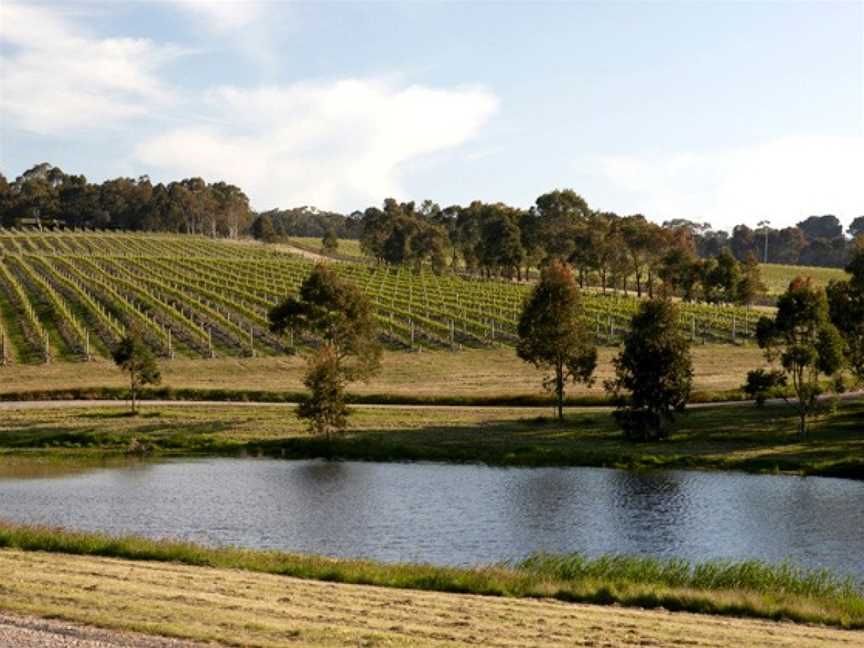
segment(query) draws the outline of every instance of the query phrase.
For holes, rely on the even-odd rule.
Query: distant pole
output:
[[[764,244],[764,263],[768,264],[768,240],[770,229],[770,220],[763,220],[758,223],[759,226],[763,228],[765,237]]]

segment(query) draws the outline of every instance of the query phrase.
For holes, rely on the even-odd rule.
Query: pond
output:
[[[217,458],[130,464],[69,474],[40,473],[31,477],[0,472],[0,519],[99,531],[185,539],[213,545],[231,545],[391,561],[419,561],[439,564],[474,565],[521,558],[532,552],[624,553],[703,560],[714,558],[788,560],[805,567],[825,567],[864,581],[864,482],[826,478],[675,471],[640,473],[598,468],[498,468],[474,465],[301,461]]]

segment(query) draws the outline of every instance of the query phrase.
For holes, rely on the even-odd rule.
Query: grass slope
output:
[[[768,289],[768,294],[774,296],[780,295],[786,291],[790,282],[798,276],[811,278],[814,284],[820,286],[826,286],[830,280],[847,280],[849,275],[843,270],[839,268],[833,268],[769,264],[760,264],[763,281]]]
[[[384,352],[382,372],[369,382],[352,384],[350,391],[357,396],[380,396],[383,402],[409,397],[417,401],[502,400],[545,400],[550,397],[542,388],[542,373],[517,358],[513,349],[470,349],[457,353],[445,351],[425,351],[421,353]],[[298,355],[279,358],[220,358],[212,360],[177,360],[160,362],[164,385],[177,390],[219,390],[298,393],[303,390],[302,376],[305,366],[303,358]],[[127,388],[126,377],[109,361],[98,361],[90,363],[57,363],[50,365],[19,365],[0,368],[0,395],[27,392],[38,399],[40,392],[89,389],[100,387]],[[707,345],[694,347],[695,391],[707,401],[738,388],[743,382],[747,372],[762,365],[762,352],[754,346]],[[618,350],[607,347],[600,349],[597,381],[593,387],[568,386],[568,396],[597,400],[604,397],[602,381],[612,376],[611,360]]]
[[[176,618],[190,600],[197,600],[195,579],[208,579],[226,608],[240,590],[254,588],[256,582],[289,587],[295,583],[242,577],[248,587],[231,587],[231,582],[246,572],[328,582],[331,598],[341,593],[332,583],[396,588],[404,598],[412,590],[480,595],[490,597],[552,599],[572,603],[614,604],[710,614],[827,624],[851,629],[864,628],[864,598],[859,584],[821,572],[802,571],[786,565],[772,566],[756,562],[714,562],[692,565],[682,560],[663,560],[618,556],[590,560],[580,556],[535,556],[517,565],[500,565],[471,568],[455,568],[413,564],[390,564],[231,548],[211,548],[189,543],[66,531],[0,523],[0,562],[6,572],[19,575],[0,591],[0,607],[19,611],[58,614],[55,604],[66,615],[87,613],[87,598],[97,601],[119,588],[173,582],[176,606],[168,618]],[[146,577],[131,575],[135,570],[148,570],[127,562],[74,560],[61,556],[35,556],[21,551],[171,563],[169,569],[155,569]],[[125,629],[154,631],[130,621],[141,614],[142,600],[124,604],[130,613],[117,619]],[[92,575],[125,573],[121,583],[104,580],[99,587],[82,588],[82,573]],[[274,596],[270,604],[318,606],[312,599],[297,601],[283,595],[284,601]],[[262,619],[247,609],[245,617],[249,627],[256,628]],[[197,636],[208,639],[228,639],[246,646],[245,637]],[[234,570],[217,572],[182,569],[178,565]],[[149,606],[166,597],[165,593],[150,598]],[[89,589],[90,596],[82,595],[81,589]]]
[[[228,404],[204,407],[147,407],[135,418],[116,408],[4,409],[0,430],[0,468],[26,472],[25,461],[35,461],[35,471],[43,463],[67,457],[92,461],[143,449],[153,454],[229,454],[246,453],[297,458],[329,456],[363,460],[425,460],[479,462],[497,465],[577,465],[637,468],[688,468],[800,473],[864,478],[864,401],[841,403],[836,413],[814,422],[808,440],[797,439],[795,418],[790,409],[781,405],[758,409],[751,405],[698,408],[680,417],[668,441],[639,444],[624,441],[607,408],[572,409],[562,425],[551,418],[551,409],[523,408],[356,408],[347,434],[329,446],[320,438],[309,436],[289,407],[274,405],[244,407]]]

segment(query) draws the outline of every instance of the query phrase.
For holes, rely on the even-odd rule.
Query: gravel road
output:
[[[164,638],[126,632],[111,631],[57,620],[26,616],[12,616],[0,613],[0,648],[109,648],[121,646],[125,648],[197,648],[216,645]]]

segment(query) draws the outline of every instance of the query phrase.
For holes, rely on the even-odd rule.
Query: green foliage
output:
[[[559,418],[563,418],[564,387],[567,381],[590,383],[597,363],[597,350],[593,342],[593,337],[586,325],[585,313],[579,290],[569,269],[561,262],[555,261],[544,269],[539,282],[525,302],[518,327],[519,342],[516,349],[519,357],[539,368],[551,370],[553,374],[544,384],[553,389],[557,399]]]
[[[827,290],[831,320],[843,336],[846,346],[845,353],[849,367],[859,382],[864,382],[864,240],[863,238],[846,270],[852,277],[846,281],[833,281],[829,283]]]
[[[664,438],[667,432],[667,423],[674,421],[674,413],[684,411],[691,392],[693,373],[688,341],[678,326],[679,310],[668,300],[651,300],[644,302],[632,320],[631,330],[625,339],[623,351],[613,360],[616,379],[607,381],[606,387],[620,403],[615,415],[627,438],[641,441]]]
[[[136,412],[136,401],[137,393],[141,386],[149,384],[155,385],[161,383],[161,375],[155,357],[148,347],[144,344],[138,332],[133,329],[119,341],[113,352],[113,360],[120,369],[129,374],[132,412]]]
[[[734,303],[741,305],[750,305],[760,296],[766,293],[767,289],[762,280],[759,264],[755,256],[751,254],[740,268],[740,277],[735,288]]]
[[[333,432],[344,430],[347,424],[348,410],[345,391],[346,383],[345,376],[334,348],[326,344],[315,354],[310,356],[303,382],[310,394],[303,396],[298,407],[298,416],[308,421],[311,431],[316,434],[326,436],[329,441]]]
[[[820,374],[831,376],[840,370],[844,360],[843,356],[844,342],[838,330],[830,321],[828,304],[825,291],[813,287],[810,281],[798,278],[791,283],[788,290],[778,301],[777,313],[774,318],[762,317],[757,324],[757,339],[759,346],[765,350],[766,358],[770,361],[778,360],[785,373],[790,377],[796,398],[795,406],[799,415],[799,433],[802,438],[806,435],[806,418],[819,410]]]
[[[748,371],[746,383],[742,388],[745,394],[756,402],[757,406],[763,406],[766,400],[770,397],[777,394],[782,394],[782,388],[786,387],[787,383],[786,375],[782,371],[761,369]]]
[[[393,265],[408,264],[419,272],[425,263],[429,263],[439,273],[446,265],[445,252],[448,242],[447,230],[436,220],[441,208],[428,201],[422,206],[420,211],[416,210],[414,202],[400,203],[391,198],[384,200],[383,209],[371,207],[366,210],[363,216],[360,243],[364,253],[378,261]]]
[[[339,245],[339,241],[336,230],[333,226],[328,226],[322,239],[322,252],[330,254],[335,253],[338,249]]]
[[[307,357],[307,370],[303,382],[312,393],[302,401],[298,415],[309,420],[311,429],[330,438],[331,432],[344,429],[347,419],[344,389],[349,381],[370,378],[380,367],[381,348],[377,338],[377,326],[371,302],[359,288],[343,280],[326,264],[318,264],[300,286],[299,297],[289,297],[270,311],[269,318],[272,332],[281,333],[289,329],[314,336],[319,341],[319,348]]]
[[[268,214],[263,214],[256,218],[252,225],[251,232],[255,239],[268,243],[274,242],[277,238],[277,234],[270,215]]]

